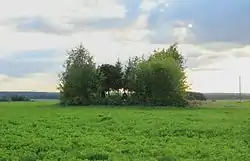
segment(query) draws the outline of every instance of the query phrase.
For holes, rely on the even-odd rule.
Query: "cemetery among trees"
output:
[[[67,59],[63,66],[65,70],[60,75],[59,92],[60,90],[60,103],[63,105],[139,105],[162,106],[186,106],[188,103],[186,99],[187,97],[187,91],[189,87],[186,80],[185,67],[185,60],[182,54],[178,50],[177,44],[173,44],[168,49],[154,50],[149,57],[142,56],[130,57],[126,63],[123,63],[118,60],[115,64],[105,64],[97,65],[94,60],[94,58],[88,50],[81,44],[67,52]]]

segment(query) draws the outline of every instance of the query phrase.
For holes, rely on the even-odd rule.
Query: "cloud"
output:
[[[151,43],[157,44],[161,44],[177,43],[185,43],[189,41],[190,40],[194,39],[194,36],[192,32],[190,31],[192,30],[190,26],[192,25],[190,24],[181,23],[182,25],[181,24],[180,26],[180,22],[174,22],[170,23],[164,22],[163,23],[157,22],[159,23],[156,27],[152,28],[151,29],[152,32],[148,35],[149,38]]]
[[[58,57],[59,55],[55,52],[57,51],[49,50],[42,50],[40,51],[25,51],[14,53],[5,57],[1,59],[0,60],[0,73],[11,77],[24,77],[30,74],[37,73],[49,72],[54,73],[61,72],[59,71],[63,69],[61,67],[62,61]]]
[[[149,12],[153,10],[153,9],[157,9],[161,10],[161,11],[167,7],[168,7],[168,0],[153,0],[155,1],[149,0],[141,0],[141,2],[140,9],[144,12]]]
[[[242,45],[246,45],[250,43],[250,35],[248,31],[250,27],[250,21],[248,21],[248,15],[250,15],[250,2],[246,1],[234,1],[232,0],[228,1],[224,0],[213,2],[203,0],[198,2],[192,0],[187,2],[178,1],[169,1],[168,8],[162,11],[158,10],[157,8],[153,10],[150,18],[150,22],[148,27],[154,31],[158,37],[162,36],[162,38],[155,39],[155,37],[151,37],[151,42],[159,42],[159,39],[163,43],[165,39],[165,42],[171,41],[171,34],[169,37],[168,31],[172,32],[173,28],[177,22],[181,22],[184,25],[180,25],[184,33],[190,35],[185,39],[185,43],[203,44],[212,43],[232,43]],[[162,35],[157,34],[162,31]],[[193,27],[191,29],[189,24]]]
[[[231,49],[235,49],[240,48],[238,49],[244,48],[245,45],[237,44],[238,43],[220,42],[208,42],[210,43],[200,44],[199,45],[199,46],[209,50],[220,52],[223,51],[227,51]]]
[[[35,73],[31,74],[30,74],[25,77],[19,77],[21,78],[7,76],[2,74],[0,76],[0,87],[1,91],[36,91],[53,92],[57,90],[57,85],[58,81],[57,76],[53,73]]]
[[[202,68],[204,68],[215,63],[228,58],[229,56],[230,55],[226,52],[217,52],[213,51],[197,46],[189,44],[179,44],[179,49],[184,56],[187,62],[186,63],[187,67],[191,69]]]
[[[217,62],[212,65],[211,65],[206,68],[220,69],[222,70],[206,70],[206,69],[195,71],[189,70],[187,71],[189,78],[189,83],[192,84],[192,89],[196,91],[207,92],[211,93],[216,92],[223,92],[227,93],[227,92],[231,93],[234,92],[234,93],[239,91],[238,86],[238,80],[240,75],[242,78],[242,92],[245,93],[243,92],[249,93],[250,91],[250,77],[248,73],[248,69],[250,68],[250,58],[236,59],[234,57],[230,57],[232,58],[225,59],[221,61]]]
[[[54,24],[48,19],[46,19],[42,17],[34,16],[36,17],[26,17],[14,18],[7,21],[3,24],[7,25],[18,32],[41,32],[45,33],[62,35],[65,34],[70,34],[76,31],[73,30],[73,26],[69,24],[64,24],[61,26],[60,27]]]
[[[65,47],[67,48],[68,41],[66,36],[53,35],[49,34],[41,33],[34,33],[16,32],[7,27],[0,27],[0,35],[5,38],[4,39],[0,39],[1,48],[0,49],[1,54],[0,57],[6,54],[8,54],[12,52],[27,50],[37,50],[56,49],[61,49]]]
[[[187,60],[188,74],[188,78],[191,83],[194,90],[208,92],[238,91],[234,86],[235,82],[231,81],[240,74],[246,83],[250,79],[246,70],[249,65],[249,35],[246,29],[249,28],[248,19],[248,2],[228,1],[223,0],[219,2],[200,1],[198,2],[192,0],[187,2],[160,0],[87,0],[83,1],[79,0],[46,1],[36,0],[11,1],[0,0],[1,4],[0,9],[0,33],[1,37],[0,42],[0,90],[37,90],[52,91],[56,90],[57,73],[62,70],[61,66],[65,58],[66,50],[71,48],[82,42],[87,49],[93,54],[97,63],[114,63],[118,57],[124,62],[129,57],[143,54],[147,55],[155,49],[160,48],[167,48],[170,44],[178,42],[180,51],[182,52]],[[250,90],[245,82],[246,92]],[[229,80],[225,84],[224,79]]]
[[[202,67],[200,68],[193,68],[190,70],[195,71],[220,71],[224,69],[220,68],[216,68],[206,67]]]
[[[0,21],[2,24],[9,25],[14,29],[18,31],[25,32],[41,32],[59,34],[66,34],[74,32],[83,30],[85,25],[92,22],[99,21],[105,19],[109,19],[124,18],[126,13],[124,6],[120,4],[117,0],[84,0],[86,1],[76,0],[72,1],[68,0],[62,0],[47,1],[49,0],[41,1],[23,0],[22,2],[18,2],[11,0],[1,4],[0,10]],[[13,4],[18,7],[13,8]],[[12,10],[8,10],[8,8],[12,8]],[[80,24],[83,23],[83,26]]]
[[[248,46],[243,47],[245,48],[236,48],[232,50],[233,56],[237,58],[250,58],[250,45]]]
[[[94,19],[124,17],[126,12],[123,6],[116,0],[83,0],[85,1],[77,0],[72,1],[68,0],[56,0],[52,1],[46,0],[40,1],[24,0],[21,2],[13,0],[6,1],[4,0],[0,0],[6,2],[1,5],[1,19],[9,19],[15,17],[20,17],[41,16],[47,18],[56,22],[62,23],[62,24],[66,22],[70,19],[80,18],[84,20],[89,19]],[[16,7],[13,8],[14,3]],[[12,8],[12,11],[8,9]]]

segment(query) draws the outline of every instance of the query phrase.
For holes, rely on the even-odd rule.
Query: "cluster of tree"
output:
[[[166,49],[156,50],[147,58],[143,57],[145,56],[139,57],[138,56],[130,58],[124,66],[119,60],[114,64],[102,64],[98,66],[95,63],[93,57],[83,45],[80,45],[66,53],[68,57],[64,65],[65,71],[60,74],[60,81],[59,85],[60,95],[60,102],[64,105],[91,105],[95,104],[104,105],[137,105],[170,106],[187,106],[186,95],[186,91],[188,88],[186,81],[186,76],[184,70],[184,65],[185,63],[184,58],[178,50],[177,45],[175,44]]]
[[[10,95],[12,96],[4,96],[0,97],[0,102],[4,102],[15,101],[13,102],[22,101],[30,101],[30,99],[28,97],[24,96],[14,95]]]
[[[206,101],[206,98],[204,94],[199,92],[187,92],[187,94],[186,98],[189,100],[195,100]]]

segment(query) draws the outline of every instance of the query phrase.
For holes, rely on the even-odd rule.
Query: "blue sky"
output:
[[[20,1],[8,0],[3,0],[0,7],[0,90],[23,90],[56,91],[58,73],[62,70],[62,64],[65,58],[66,50],[82,42],[85,46],[95,57],[98,63],[113,62],[118,58],[125,61],[130,56],[146,54],[158,48],[167,47],[173,43],[179,43],[179,48],[186,58],[188,79],[193,90],[204,92],[238,92],[238,75],[243,77],[243,92],[250,92],[250,77],[246,69],[250,67],[250,9],[250,1],[244,0],[213,0],[181,0],[177,1],[169,0],[57,0],[50,1],[46,0],[24,0]]]

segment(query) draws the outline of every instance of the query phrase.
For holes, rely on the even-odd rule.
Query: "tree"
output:
[[[102,64],[102,65],[98,67],[99,75],[102,75],[103,76],[103,80],[101,82],[101,86],[103,87],[102,96],[105,97],[105,92],[109,92],[113,85],[113,74],[112,74],[115,68],[113,65],[109,64]]]
[[[107,64],[103,64],[97,68],[99,69],[99,74],[102,74],[104,78],[102,82],[102,85],[105,92],[109,92],[111,90],[118,90],[123,88],[123,74],[121,62],[118,59],[115,65]]]
[[[185,68],[185,64],[186,62],[183,55],[178,51],[178,47],[176,42],[175,44],[170,45],[170,47],[166,49],[156,50],[155,49],[153,53],[150,57],[150,59],[152,59],[156,57],[161,57],[163,59],[169,57],[171,57],[179,64],[180,68],[184,69]]]
[[[114,82],[113,87],[114,90],[118,90],[123,88],[123,76],[124,78],[123,68],[121,62],[118,60],[120,59],[118,59],[115,65],[115,68],[113,78],[113,84]]]
[[[173,56],[179,54],[173,52],[179,52],[176,50],[172,50],[172,46],[170,46],[170,49],[164,49],[158,52],[155,51],[153,55],[147,60],[142,61],[137,65],[136,72],[136,85],[135,92],[137,96],[139,101],[147,104],[160,105],[183,105],[185,102],[184,97],[187,89],[185,72],[180,64],[180,61]]]
[[[134,91],[135,85],[136,69],[138,62],[139,64],[140,58],[136,56],[137,57],[129,58],[127,65],[126,65],[123,77],[123,87],[126,91],[127,90],[131,92]]]
[[[150,57],[146,59],[143,57],[136,57],[130,58],[124,70],[120,61],[118,60],[114,65],[108,64],[102,64],[96,68],[93,58],[87,50],[81,45],[69,51],[64,65],[65,71],[61,73],[59,86],[60,94],[60,99],[62,104],[81,105],[94,104],[117,105],[128,104],[133,105],[137,104],[156,105],[175,105],[182,106],[186,103],[184,98],[187,89],[186,78],[184,70],[184,59],[177,49],[175,44],[166,49],[155,51],[153,53]],[[109,95],[106,98],[106,92],[115,91],[120,89],[124,89],[130,93],[124,92],[122,96],[119,93],[115,95]]]
[[[178,65],[182,73],[182,77],[180,79],[181,84],[183,85],[182,88],[183,88],[182,91],[187,91],[185,90],[189,89],[189,85],[187,83],[187,78],[184,70],[185,70],[186,67],[185,66],[186,60],[185,60],[183,55],[178,51],[178,47],[176,42],[175,44],[171,45],[170,46],[169,48],[160,50],[155,50],[153,54],[151,55],[149,59],[153,59],[155,58],[162,59],[166,59],[171,58],[175,60],[175,61]]]
[[[98,88],[98,82],[96,68],[93,58],[88,51],[81,43],[79,46],[67,52],[67,59],[64,64],[65,71],[61,73],[60,77],[59,75],[60,81],[59,85],[60,95],[60,100],[62,104],[89,104],[93,98],[93,97],[96,93]]]

